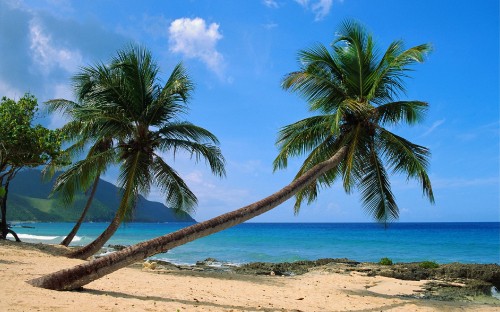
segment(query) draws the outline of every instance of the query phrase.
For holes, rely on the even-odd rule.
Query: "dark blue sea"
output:
[[[179,264],[192,264],[210,257],[226,263],[237,264],[260,261],[265,262],[278,262],[302,260],[313,260],[321,258],[347,258],[363,262],[377,262],[385,256],[396,262],[434,261],[442,264],[454,262],[471,263],[500,263],[500,222],[490,223],[393,223],[387,228],[375,223],[245,223],[213,235],[200,239],[153,257]],[[128,245],[166,234],[189,225],[189,223],[127,223],[121,227],[108,244]],[[17,223],[13,228],[20,236],[23,241],[55,244],[60,242],[72,227],[73,223]],[[91,241],[100,234],[107,225],[106,223],[84,223],[72,245],[82,245]]]

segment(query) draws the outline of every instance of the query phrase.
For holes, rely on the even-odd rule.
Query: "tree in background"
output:
[[[20,241],[15,232],[8,228],[7,219],[7,200],[10,182],[14,179],[17,173],[24,168],[34,168],[52,163],[57,164],[64,164],[67,160],[66,153],[61,150],[61,143],[63,139],[63,133],[59,130],[50,130],[40,125],[32,126],[37,110],[37,99],[32,95],[26,94],[18,101],[3,97],[0,102],[0,200],[2,219],[0,227],[0,238],[5,239],[8,233],[13,234],[16,240]]]
[[[87,189],[109,165],[120,163],[118,185],[122,190],[122,199],[115,216],[104,232],[91,243],[68,254],[69,257],[85,259],[99,251],[115,232],[126,217],[131,215],[139,194],[147,195],[152,185],[158,187],[166,196],[167,205],[179,211],[188,211],[194,208],[197,202],[197,198],[174,169],[162,159],[161,153],[174,156],[181,151],[186,153],[197,161],[204,159],[216,176],[225,176],[224,159],[218,146],[218,139],[209,131],[185,121],[179,121],[182,114],[187,111],[187,105],[193,86],[191,81],[181,64],[177,65],[164,85],[160,85],[157,75],[159,69],[150,52],[145,49],[131,46],[119,52],[108,65],[100,64],[83,68],[73,79],[78,104],[63,100],[57,100],[49,102],[53,109],[62,109],[68,111],[73,121],[67,128],[75,129],[74,134],[79,141],[91,144],[92,148],[85,159],[77,162],[58,178],[54,190],[59,191],[68,199],[83,186]],[[85,144],[77,144],[78,149]]]
[[[281,128],[277,141],[280,151],[274,163],[275,169],[285,168],[289,157],[308,154],[294,181],[277,192],[259,201],[239,209],[166,235],[137,244],[87,263],[53,273],[30,281],[32,285],[49,289],[64,290],[75,289],[127,265],[194,240],[220,231],[241,223],[270,210],[296,195],[296,212],[304,200],[311,202],[317,197],[319,187],[330,187],[337,179],[342,179],[344,188],[348,193],[356,186],[360,189],[364,207],[377,220],[385,223],[398,217],[398,209],[389,184],[387,169],[393,172],[406,174],[409,179],[417,179],[420,183],[424,194],[433,202],[432,186],[426,172],[430,154],[427,148],[414,144],[384,128],[402,123],[412,125],[421,121],[428,106],[421,101],[399,101],[398,97],[404,90],[403,79],[407,77],[410,66],[423,60],[430,47],[424,44],[405,50],[401,41],[392,42],[384,54],[378,55],[371,35],[358,23],[346,21],[339,30],[339,37],[333,42],[331,51],[322,45],[299,53],[300,69],[286,76],[282,86],[305,96],[311,110],[320,114]]]
[[[85,107],[85,100],[75,86],[79,103],[63,99],[56,99],[47,101],[46,104],[50,112],[58,112],[70,120],[61,130],[66,134],[66,138],[65,142],[70,144],[66,151],[70,157],[74,159],[80,156],[87,147],[88,151],[84,160],[78,161],[67,170],[57,177],[56,181],[53,188],[52,194],[60,193],[64,204],[69,205],[73,202],[75,193],[81,190],[90,190],[86,203],[79,217],[74,226],[60,244],[64,246],[68,246],[72,242],[85,218],[94,198],[101,175],[105,173],[106,169],[117,161],[117,155],[112,153],[114,144],[112,137],[102,138],[97,135],[98,127],[94,120],[85,120],[86,115],[80,113]],[[65,169],[52,165],[46,174],[51,177],[60,169]],[[78,75],[74,78],[76,87],[79,85]]]

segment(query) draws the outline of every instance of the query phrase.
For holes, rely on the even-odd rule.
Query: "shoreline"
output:
[[[385,230],[378,224],[368,223],[360,225],[347,223],[314,225],[302,223],[287,224],[281,223],[245,223],[227,230],[179,247],[167,253],[154,256],[163,260],[181,264],[194,264],[206,257],[210,257],[236,264],[259,261],[280,262],[284,261],[313,260],[330,257],[335,258],[347,257],[364,262],[377,262],[383,257],[389,257],[395,262],[435,261],[441,264],[456,262],[467,263],[500,263],[500,259],[496,252],[500,247],[500,242],[494,238],[500,233],[500,224],[457,223],[435,226],[428,223],[411,223],[414,225],[395,223]],[[130,223],[121,227],[108,243],[115,245],[131,245],[173,232],[184,227],[184,224],[160,224]],[[49,223],[30,224],[35,228],[27,229],[18,228],[18,232],[26,236],[20,240],[35,243],[58,244],[71,229],[73,224]],[[87,245],[105,229],[106,224],[84,223],[72,245]]]
[[[434,282],[434,287],[445,287],[455,290],[464,287],[458,281],[446,280],[423,280],[417,281],[397,279],[372,273],[382,269],[375,264],[341,261],[326,263],[317,260],[314,267],[307,267],[312,263],[303,263],[307,270],[300,274],[281,275],[280,267],[288,264],[263,264],[256,268],[248,265],[254,272],[240,272],[210,269],[211,263],[207,262],[185,267],[157,262],[154,268],[143,263],[137,263],[86,285],[82,291],[58,292],[33,287],[25,282],[33,278],[75,265],[84,261],[62,257],[67,248],[52,245],[20,243],[0,241],[0,280],[9,282],[4,284],[3,298],[0,302],[0,311],[25,311],[36,307],[43,311],[70,311],[77,307],[83,311],[107,310],[112,311],[128,310],[173,311],[342,311],[368,309],[390,311],[410,310],[415,311],[439,311],[460,309],[482,311],[493,311],[500,308],[500,300],[484,296],[470,297],[453,297],[454,292],[448,294],[448,300],[425,295],[431,290],[429,283]]]

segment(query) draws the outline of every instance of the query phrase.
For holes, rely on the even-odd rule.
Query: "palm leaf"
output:
[[[60,194],[64,203],[68,204],[72,203],[74,196],[77,191],[85,190],[89,188],[97,175],[104,173],[107,167],[116,160],[116,151],[112,149],[97,152],[91,149],[86,158],[73,164],[72,166],[58,177],[53,187],[52,194],[56,193]]]
[[[369,214],[375,218],[378,222],[386,223],[397,219],[399,215],[399,210],[391,190],[390,183],[388,179],[387,174],[375,150],[374,146],[371,146],[369,157],[366,158],[366,164],[364,169],[365,173],[359,184],[363,205]]]
[[[188,212],[193,211],[197,203],[197,199],[182,179],[173,168],[172,168],[159,157],[154,157],[152,165],[152,170],[154,174],[156,186],[166,195],[166,204],[178,211],[184,211]]]
[[[427,168],[429,163],[430,153],[428,149],[422,146],[417,145],[382,128],[379,129],[378,139],[380,148],[387,159],[389,166],[394,172],[406,174],[408,179],[413,178],[419,180],[422,188],[423,194],[427,196],[432,203],[434,203],[434,196],[430,180],[427,174]]]
[[[399,101],[385,104],[377,107],[376,110],[378,117],[378,121],[382,124],[389,124],[393,125],[398,124],[401,122],[404,122],[411,125],[421,122],[425,116],[426,111],[427,113],[428,104],[424,102],[418,101]]]

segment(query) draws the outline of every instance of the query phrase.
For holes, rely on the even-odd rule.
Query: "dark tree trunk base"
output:
[[[6,232],[11,234],[14,236],[16,242],[21,242],[21,241],[18,236],[13,230],[9,229],[7,229]],[[6,235],[7,237],[6,233],[4,236],[3,234],[0,238],[1,239],[7,240]]]

